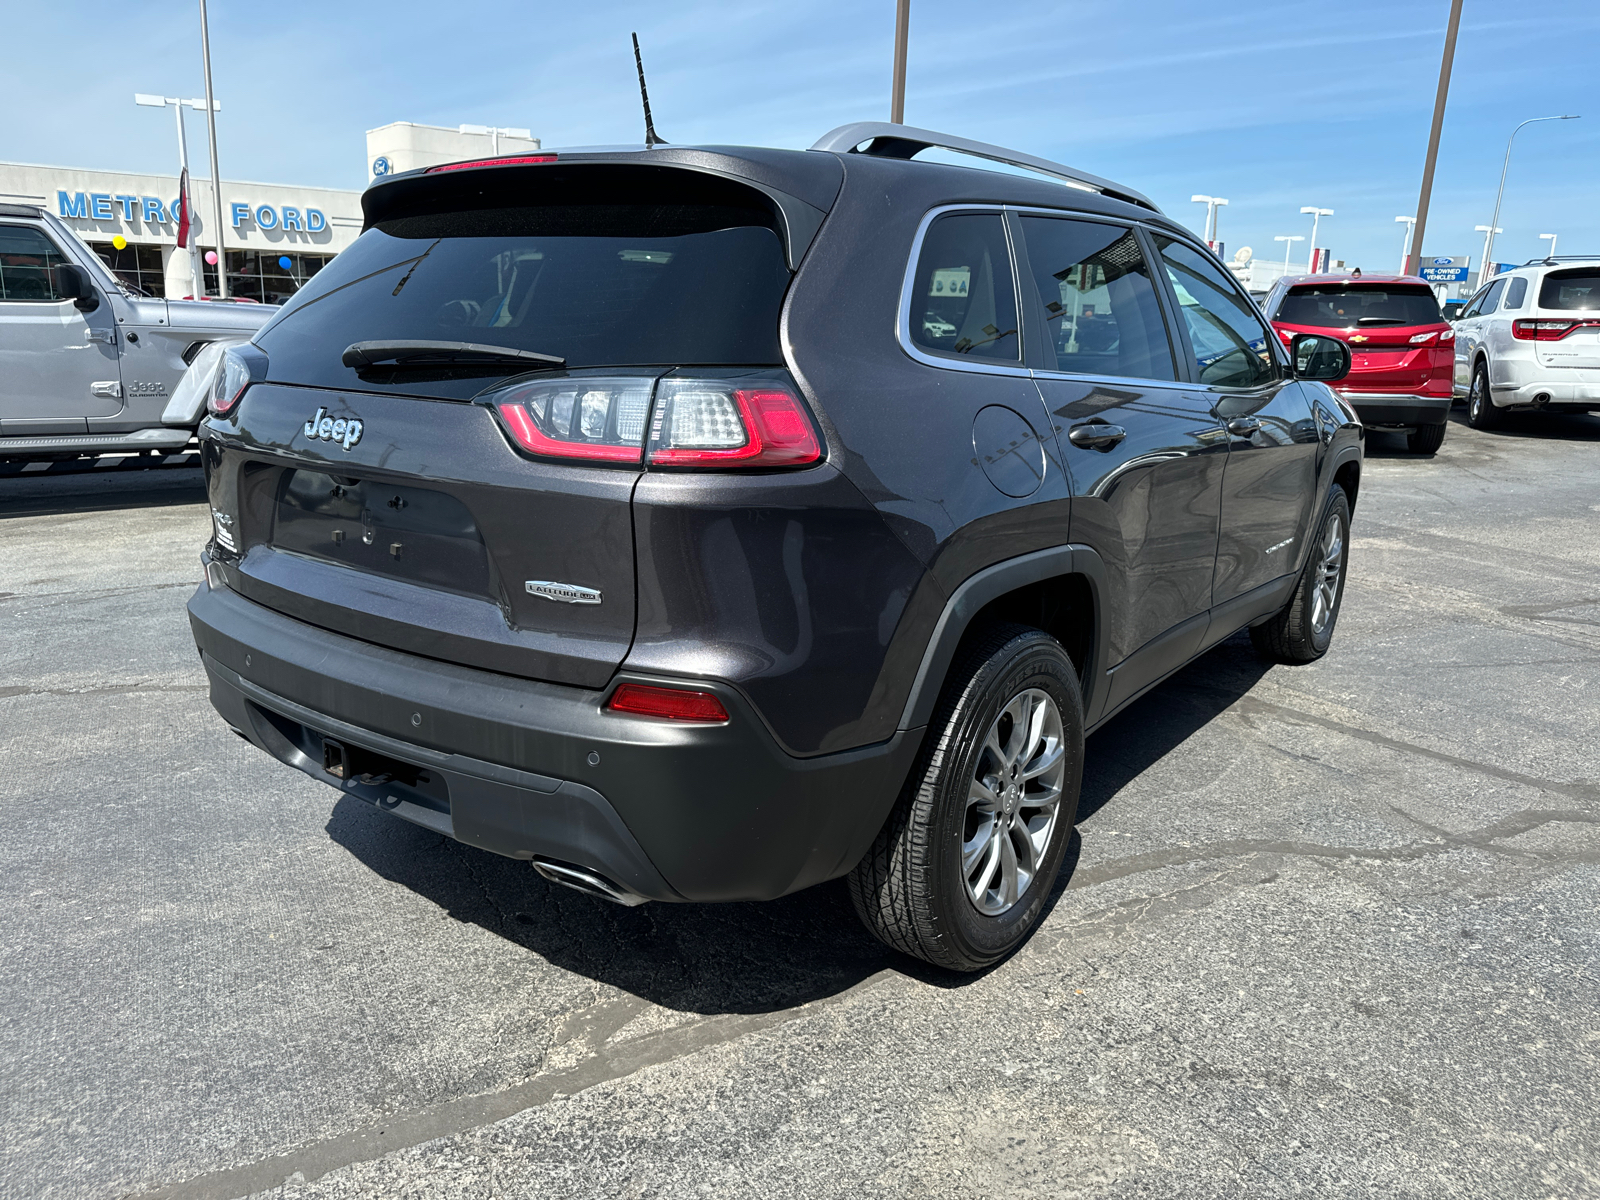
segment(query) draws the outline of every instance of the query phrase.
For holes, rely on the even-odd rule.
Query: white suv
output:
[[[1456,322],[1454,394],[1467,400],[1469,425],[1482,429],[1495,427],[1507,409],[1573,412],[1600,410],[1600,257],[1560,257],[1533,261],[1493,279],[1469,299]]]

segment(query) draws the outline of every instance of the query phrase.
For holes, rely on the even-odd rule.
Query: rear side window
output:
[[[1483,298],[1478,310],[1478,315],[1486,315],[1492,313],[1497,309],[1500,297],[1504,290],[1506,283],[1506,279],[1502,278],[1492,283]]]
[[[1022,218],[1030,271],[1044,309],[1057,369],[1067,372],[1167,380],[1176,380],[1175,364],[1149,267],[1131,229],[1078,220],[1028,216]]]
[[[1504,308],[1508,310],[1519,309],[1523,306],[1528,288],[1528,281],[1526,277],[1515,277],[1511,281],[1506,294]]]
[[[473,395],[508,370],[479,365],[443,365],[431,370],[363,367],[358,371],[342,364],[345,347],[364,341],[443,341],[528,351],[563,359],[568,368],[642,366],[757,366],[782,364],[778,319],[790,277],[782,244],[768,212],[735,204],[595,202],[453,209],[382,219],[315,276],[254,339],[268,355],[272,380],[321,386],[389,388],[462,398]]]
[[[1171,239],[1157,236],[1156,242],[1185,321],[1196,362],[1197,380],[1203,384],[1220,387],[1254,387],[1277,379],[1277,370],[1271,357],[1270,338],[1258,306],[1237,290],[1215,264],[1190,247]]]
[[[1600,269],[1588,269],[1553,272],[1545,276],[1539,292],[1539,307],[1546,309],[1565,310],[1591,310],[1600,309]]]
[[[1281,302],[1275,320],[1291,325],[1332,328],[1430,325],[1442,323],[1443,318],[1433,291],[1424,285],[1386,284],[1317,284],[1291,288]]]
[[[939,354],[994,363],[1019,363],[1021,356],[1013,272],[1000,213],[959,213],[938,217],[930,226],[924,238],[913,280],[910,311],[910,337],[920,348]]]
[[[55,301],[61,299],[56,287],[55,267],[67,261],[52,242],[38,230],[27,226],[0,225],[0,300]]]

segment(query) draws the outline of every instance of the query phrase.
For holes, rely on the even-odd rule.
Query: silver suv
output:
[[[191,363],[211,369],[223,343],[245,341],[277,311],[275,306],[178,301],[150,297],[119,281],[74,232],[51,214],[33,205],[0,204],[0,460],[73,457],[119,451],[171,450],[188,444],[201,414],[202,389],[178,387]]]
[[[1600,257],[1559,257],[1532,261],[1491,280],[1469,299],[1456,322],[1454,394],[1467,400],[1469,425],[1482,429],[1496,427],[1507,410],[1570,412],[1600,411]]]

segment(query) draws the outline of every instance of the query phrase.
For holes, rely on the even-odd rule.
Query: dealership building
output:
[[[155,296],[182,297],[194,294],[191,254],[177,248],[179,182],[176,175],[155,175],[0,162],[0,202],[40,205],[64,221],[124,280]],[[223,248],[229,295],[280,304],[359,234],[362,223],[359,191],[224,181],[223,190]],[[217,250],[211,182],[191,178],[191,243],[204,252]],[[205,277],[205,292],[216,293],[216,268],[197,259]]]
[[[202,272],[204,295],[217,293],[216,267],[205,262],[204,255],[218,250],[211,180],[191,178],[190,246],[200,248],[196,255],[177,247],[179,177],[0,162],[0,202],[38,205],[65,221],[122,280],[156,296],[180,298],[195,294],[195,271]],[[265,303],[282,303],[359,235],[362,226],[361,191],[224,181],[222,248],[229,295]],[[401,122],[368,132],[367,178],[449,161],[539,148],[526,130],[494,130],[476,126],[445,128]]]

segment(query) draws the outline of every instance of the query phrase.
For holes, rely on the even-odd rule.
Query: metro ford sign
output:
[[[159,197],[104,193],[69,192],[58,189],[58,214],[63,218],[107,222],[119,220],[128,224],[140,219],[145,225],[175,222],[179,204],[177,199],[165,204]],[[272,206],[236,202],[231,205],[232,225],[237,229],[247,220],[264,231],[279,228],[309,233],[319,233],[327,228],[327,217],[320,209],[283,205],[280,210]]]

